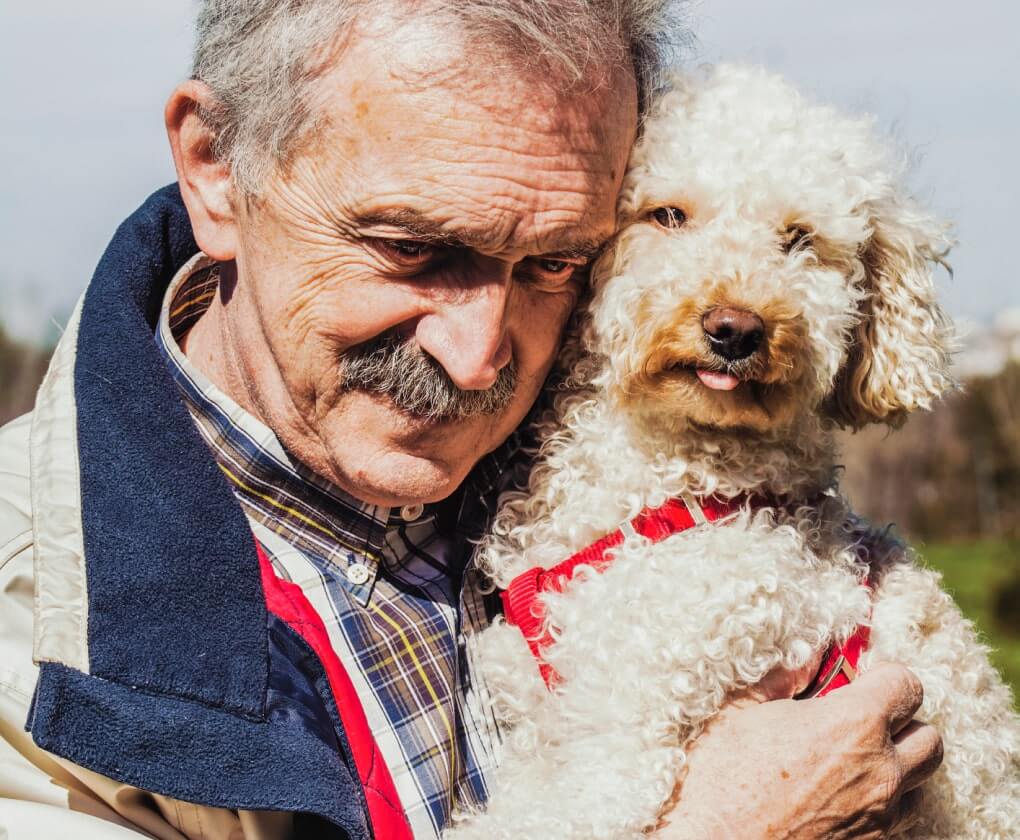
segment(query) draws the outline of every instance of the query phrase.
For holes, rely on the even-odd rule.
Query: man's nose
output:
[[[474,284],[442,304],[437,310],[421,319],[416,330],[416,337],[421,348],[441,364],[455,385],[462,390],[486,390],[494,384],[500,370],[510,362],[512,353],[510,340],[507,331],[507,314],[511,280],[509,272],[498,275]]]

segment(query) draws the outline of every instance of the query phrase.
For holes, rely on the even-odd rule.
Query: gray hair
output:
[[[621,66],[629,60],[637,77],[640,101],[644,104],[660,81],[663,70],[687,36],[680,12],[683,0],[449,0],[423,3],[418,0],[201,0],[192,76],[208,84],[216,104],[200,114],[214,133],[214,154],[230,165],[235,183],[246,193],[256,193],[265,176],[288,157],[295,144],[317,120],[309,107],[309,87],[322,72],[331,47],[358,16],[401,2],[421,14],[456,22],[464,34],[503,52],[521,67],[557,68],[568,82],[580,81],[592,67]]]

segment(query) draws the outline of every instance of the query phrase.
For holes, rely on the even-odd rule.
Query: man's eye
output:
[[[550,274],[562,274],[566,272],[571,272],[576,269],[576,265],[565,260],[549,259],[540,259],[535,262],[543,272]]]
[[[564,287],[572,281],[585,267],[587,263],[568,259],[546,258],[535,257],[527,259],[522,267],[522,277],[526,282],[550,289],[559,289]]]
[[[558,286],[571,281],[584,265],[575,261],[565,259],[547,258],[535,258],[530,261],[530,273],[537,281]]]
[[[378,239],[379,246],[386,254],[400,262],[417,264],[426,262],[436,254],[436,247],[428,242],[413,240],[400,240]]]

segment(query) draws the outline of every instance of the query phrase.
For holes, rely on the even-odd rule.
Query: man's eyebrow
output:
[[[483,244],[482,236],[476,233],[450,231],[441,224],[414,210],[404,208],[360,214],[354,218],[355,228],[385,227],[395,228],[407,234],[409,238],[453,247],[470,248]]]
[[[355,228],[390,227],[402,231],[410,238],[455,248],[482,248],[487,244],[484,234],[473,231],[452,231],[436,221],[414,210],[407,208],[361,213],[353,219]],[[543,253],[571,259],[593,260],[603,249],[609,237],[601,238],[583,238],[559,248],[549,250]]]
[[[549,253],[560,257],[591,260],[600,254],[608,241],[608,237],[604,239],[584,239],[576,242],[563,248],[558,249]]]

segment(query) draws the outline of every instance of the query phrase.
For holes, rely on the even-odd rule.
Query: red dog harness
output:
[[[544,593],[562,591],[572,578],[577,566],[588,565],[601,573],[614,559],[607,552],[623,543],[627,537],[639,535],[655,542],[695,527],[719,521],[737,513],[749,500],[744,496],[726,502],[711,498],[699,503],[692,495],[684,494],[680,498],[669,500],[659,508],[648,508],[618,529],[550,569],[535,567],[517,576],[501,594],[506,621],[520,629],[538,663],[543,678],[550,689],[559,677],[544,659],[543,651],[554,642],[545,624],[545,607],[540,597]],[[855,677],[859,660],[868,643],[869,628],[861,625],[845,643],[833,645],[823,658],[819,672],[798,698],[821,696],[852,681]]]

